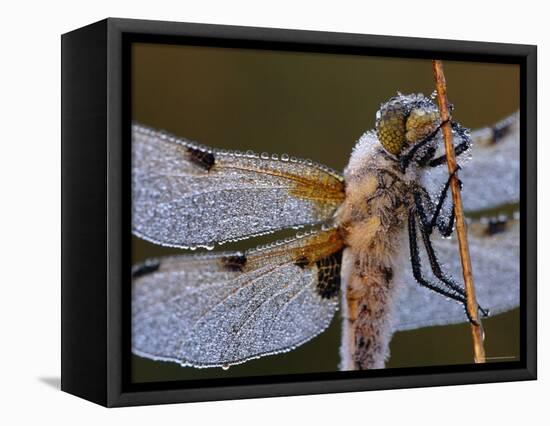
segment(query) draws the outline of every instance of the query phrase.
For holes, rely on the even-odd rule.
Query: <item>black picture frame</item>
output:
[[[109,18],[63,35],[62,44],[62,390],[106,406],[120,406],[338,392],[511,381],[536,379],[536,218],[537,46],[273,29]],[[129,56],[131,43],[136,41],[283,50],[342,53],[393,57],[513,63],[520,64],[521,178],[521,361],[476,365],[393,369],[390,375],[383,370],[215,380],[188,382],[133,384],[129,382],[130,328],[130,102]]]

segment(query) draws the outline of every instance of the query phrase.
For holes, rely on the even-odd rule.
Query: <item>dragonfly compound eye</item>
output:
[[[409,115],[406,121],[406,135],[405,135],[407,142],[413,144],[422,140],[437,130],[437,129],[440,124],[440,117],[439,112],[435,106],[432,108],[420,107],[412,110]]]
[[[377,135],[380,142],[387,152],[398,156],[406,146],[419,142],[438,129],[440,122],[438,107],[429,99],[420,94],[416,95],[403,95],[399,94],[382,105],[377,113],[376,125]]]
[[[377,113],[376,128],[378,138],[385,150],[392,154],[397,155],[401,152],[405,143],[407,115],[408,112],[406,106],[397,99],[394,98],[385,104],[383,104]]]

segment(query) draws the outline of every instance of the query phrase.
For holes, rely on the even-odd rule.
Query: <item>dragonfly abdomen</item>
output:
[[[347,370],[383,368],[386,360],[389,356],[389,345],[393,329],[393,307],[398,284],[395,278],[400,275],[402,260],[401,255],[403,242],[402,229],[396,229],[381,242],[382,234],[374,243],[371,250],[363,250],[356,247],[349,247],[344,250],[342,268],[342,304],[343,330],[341,352],[342,365],[340,369]]]
[[[392,310],[396,284],[394,278],[400,267],[404,231],[409,203],[407,185],[394,171],[385,169],[375,169],[359,175],[349,181],[346,190],[347,197],[339,213],[340,224],[347,248],[343,254],[342,277],[343,331],[341,350],[342,370],[382,368],[389,354],[389,344],[392,332]]]

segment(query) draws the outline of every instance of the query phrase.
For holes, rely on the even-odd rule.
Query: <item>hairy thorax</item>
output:
[[[342,369],[355,369],[382,368],[388,355],[387,349],[391,334],[391,313],[396,285],[395,278],[396,268],[399,268],[400,253],[403,249],[403,234],[408,211],[411,201],[409,187],[417,176],[405,175],[399,171],[397,162],[380,151],[353,152],[360,158],[352,158],[346,170],[346,199],[337,213],[337,220],[346,245],[343,257],[342,273],[343,321]]]

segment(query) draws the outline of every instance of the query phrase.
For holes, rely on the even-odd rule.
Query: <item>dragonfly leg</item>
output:
[[[414,277],[418,284],[446,297],[464,304],[467,302],[464,296],[455,290],[442,287],[427,280],[423,277],[422,272],[421,262],[417,240],[417,232],[415,216],[415,212],[411,211],[409,214],[408,225],[409,243],[411,263]]]
[[[443,271],[432,244],[430,237],[431,229],[427,228],[421,222],[420,226],[420,230],[425,248],[429,259],[431,269],[436,278],[437,278],[449,289],[458,293],[463,299],[462,303],[464,304],[469,321],[473,323],[478,324],[471,317],[467,309],[466,302],[466,295],[465,290],[458,285],[450,276],[446,275]],[[478,309],[485,318],[489,315],[489,311],[478,305]],[[416,228],[414,231],[415,245],[417,244],[416,239]],[[409,228],[409,239],[411,239],[411,231]],[[454,215],[450,223],[452,225],[454,219]],[[412,249],[411,251],[411,259],[412,257]],[[414,278],[418,281],[417,277]],[[417,252],[418,248],[416,248]],[[413,271],[414,273],[414,266]]]
[[[452,179],[460,168],[458,164],[453,173],[449,175],[449,177],[438,199],[437,205],[432,219],[430,230],[436,225],[441,235],[445,237],[449,237],[453,231],[455,219],[455,208],[453,200],[450,213],[447,219],[441,215],[441,211],[444,203],[448,195],[449,190]],[[462,189],[462,182],[458,178],[459,188]]]
[[[449,216],[446,220],[442,217],[441,212],[444,203],[448,195],[451,179],[461,167],[459,165],[449,177],[443,189],[438,197],[437,203],[434,203],[430,196],[424,188],[420,187],[417,188],[414,194],[415,205],[423,227],[430,235],[434,228],[436,225],[442,236],[448,237],[452,234],[455,218],[453,205]],[[430,212],[432,218],[428,218],[427,210]],[[460,187],[462,187],[461,181],[459,180]]]
[[[407,153],[402,155],[400,159],[400,167],[402,172],[404,173],[415,156],[420,149],[433,139],[440,130],[443,125],[449,121],[449,120],[439,123],[436,129],[423,139],[420,141],[412,148]],[[427,162],[426,155],[424,156],[416,161],[423,162]],[[430,153],[433,157],[435,150],[428,149],[427,153]]]
[[[432,146],[431,146],[426,149],[424,154],[418,159],[417,163],[420,168],[424,168],[428,166],[432,160],[435,154],[436,150],[436,148]]]
[[[455,146],[454,150],[457,157],[467,151],[472,145],[472,140],[464,127],[457,123],[453,122],[452,125],[453,130],[460,136],[461,140],[459,144]],[[441,156],[430,160],[428,164],[429,167],[436,167],[441,165],[447,162],[447,155],[445,154]]]
[[[441,266],[434,250],[430,239],[430,235],[427,230],[420,224],[420,231],[422,238],[428,257],[430,264],[431,269],[434,275],[447,287],[455,291],[465,298],[466,294],[464,289],[459,286],[454,280],[443,272]]]

